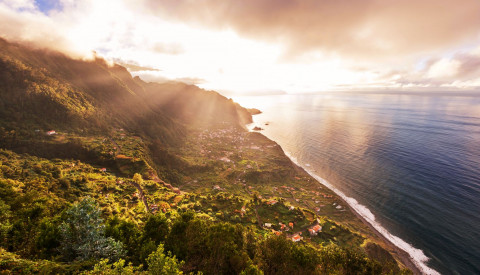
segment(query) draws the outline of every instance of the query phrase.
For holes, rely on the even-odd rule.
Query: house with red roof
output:
[[[275,200],[271,200],[267,202],[267,205],[274,205],[278,202]]]
[[[319,233],[322,229],[322,226],[321,226],[317,224],[310,228],[308,230],[310,234],[310,235],[314,236],[318,234],[318,231]]]
[[[303,239],[299,234],[296,234],[292,236],[291,239],[293,242],[298,242]]]

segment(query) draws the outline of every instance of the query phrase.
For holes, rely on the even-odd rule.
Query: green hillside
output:
[[[279,146],[258,133],[247,132],[242,126],[251,121],[250,112],[216,92],[181,83],[147,83],[130,75],[126,69],[118,65],[111,66],[101,59],[89,61],[75,60],[59,53],[32,49],[0,39],[0,273],[11,274],[51,273],[68,274],[130,274],[134,273],[169,274],[393,274],[410,272],[391,254],[392,250],[349,210],[342,200],[290,161]],[[313,234],[309,230],[315,227],[322,228]],[[298,235],[300,242],[293,242]]]

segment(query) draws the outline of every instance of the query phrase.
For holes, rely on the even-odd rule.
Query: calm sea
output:
[[[233,98],[243,106],[260,108],[263,113],[254,117],[255,124],[263,128],[263,134],[280,144],[291,158],[342,196],[388,238],[411,255],[422,270],[427,273],[456,274],[480,274],[480,97],[464,96],[326,93],[318,95],[287,95],[240,97]]]

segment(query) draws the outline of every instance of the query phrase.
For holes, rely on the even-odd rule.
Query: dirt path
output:
[[[147,200],[144,194],[143,190],[140,185],[135,182],[132,182],[133,185],[137,188],[139,195],[143,202],[146,210],[147,212],[151,212],[150,211]]]

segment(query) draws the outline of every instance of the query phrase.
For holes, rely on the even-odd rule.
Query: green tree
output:
[[[86,198],[75,204],[65,212],[66,219],[60,226],[60,231],[62,238],[60,249],[64,257],[68,260],[84,260],[106,258],[116,260],[121,257],[124,253],[121,243],[111,238],[105,237],[105,231],[103,221],[100,216],[100,211],[95,201],[90,198]]]
[[[133,177],[133,181],[137,184],[141,186],[143,183],[143,179],[141,175],[142,174],[136,173],[135,173]]]
[[[6,204],[5,203],[4,201],[0,199],[0,246],[3,246],[7,244],[7,236],[12,226],[9,220],[11,216],[10,206]]]
[[[37,231],[36,238],[35,242],[38,253],[44,258],[48,258],[52,257],[58,253],[58,248],[60,244],[60,232],[58,224],[59,224],[59,216],[52,218],[44,218],[37,227]]]
[[[165,241],[166,238],[169,233],[170,229],[170,223],[166,216],[162,213],[158,213],[149,217],[145,224],[144,228],[143,239],[146,240],[150,239],[150,240],[154,241],[157,246],[161,242]]]
[[[258,260],[260,266],[265,273],[266,274],[318,274],[317,266],[321,263],[317,252],[314,248],[300,244],[295,243],[287,239],[283,236],[273,236],[262,242],[259,246]]]
[[[255,265],[250,261],[248,266],[239,274],[242,275],[264,275],[263,271],[257,266]]]
[[[157,250],[148,256],[147,260],[149,273],[155,275],[161,274],[164,275],[169,275],[184,274],[180,269],[184,262],[182,261],[178,261],[174,255],[173,258],[169,251],[166,255],[164,252],[164,247],[161,243],[157,248]]]
[[[97,263],[94,267],[94,269],[90,271],[86,271],[81,273],[83,275],[120,275],[141,274],[146,273],[141,271],[141,267],[135,267],[130,263],[125,267],[125,260],[121,259],[118,261],[111,264],[107,263],[110,261],[108,259],[104,259]]]
[[[138,226],[133,222],[121,219],[115,216],[108,220],[106,226],[105,232],[107,237],[111,237],[123,244],[127,254],[129,260],[136,264],[140,263],[139,260],[139,251],[141,248],[139,244],[141,240],[141,232]],[[147,254],[145,257],[149,255]]]

